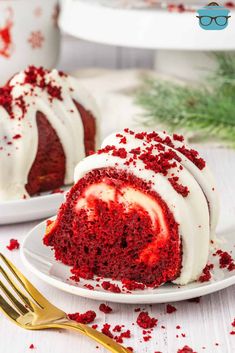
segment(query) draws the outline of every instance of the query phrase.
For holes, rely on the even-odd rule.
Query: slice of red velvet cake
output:
[[[109,136],[104,142],[101,149],[78,164],[75,173],[75,185],[68,194],[66,202],[61,206],[56,221],[49,224],[43,243],[54,248],[56,259],[73,267],[72,272],[84,278],[91,278],[93,274],[107,278],[136,281],[151,286],[158,286],[170,280],[183,285],[198,278],[206,264],[208,259],[210,240],[214,233],[218,217],[218,198],[213,178],[205,162],[196,151],[184,145],[182,136],[177,135],[169,136],[164,132],[136,133],[127,129],[120,133]]]

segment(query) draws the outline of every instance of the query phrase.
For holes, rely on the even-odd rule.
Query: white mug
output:
[[[41,66],[47,68],[51,68],[55,66],[58,58],[60,45],[60,34],[57,22],[59,11],[59,4],[58,0],[0,0],[0,85],[5,84],[14,74],[30,65]]]

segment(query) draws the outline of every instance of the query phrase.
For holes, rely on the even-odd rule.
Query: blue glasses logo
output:
[[[230,12],[226,7],[220,6],[215,2],[211,2],[206,6],[202,8],[197,11],[198,15],[199,16],[195,16],[199,19],[199,24],[202,29],[207,30],[221,30],[227,27],[228,23],[228,19],[232,16],[228,16]]]

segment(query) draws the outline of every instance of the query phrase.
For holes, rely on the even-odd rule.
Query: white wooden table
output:
[[[97,314],[96,322],[100,329],[104,323],[110,323],[112,327],[116,324],[124,324],[126,329],[131,329],[131,339],[124,339],[124,345],[133,347],[136,353],[153,353],[157,351],[164,353],[176,353],[179,348],[188,345],[193,348],[195,352],[224,353],[235,353],[235,335],[229,335],[232,329],[231,324],[235,316],[235,286],[226,289],[208,296],[202,297],[200,303],[181,302],[172,303],[177,309],[176,313],[166,314],[166,305],[132,305],[110,304],[114,312],[106,315],[98,310],[100,303],[94,301],[73,296],[56,289],[35,278],[23,265],[20,259],[20,250],[10,251],[6,248],[11,238],[16,238],[21,243],[26,234],[37,222],[7,226],[0,226],[0,251],[12,260],[48,299],[68,313],[78,312],[84,312],[88,310],[95,310]],[[46,331],[37,332],[25,331],[13,324],[0,314],[0,353],[25,353],[29,352],[42,353],[83,353],[106,352],[103,348],[96,349],[96,344],[85,337],[70,332]],[[221,196],[221,219],[220,224],[225,224],[226,232],[234,233],[234,246],[235,244],[235,199],[234,195],[235,189],[235,151],[219,149],[213,150],[203,149],[202,153],[208,161],[216,176]],[[114,85],[115,78],[107,76],[102,82],[98,80],[92,83],[87,79],[83,83],[95,93],[98,102],[103,109],[102,114],[110,120],[110,105],[115,106],[115,114],[111,115],[115,120],[101,125],[107,130],[102,134],[107,134],[115,127],[120,129],[126,126],[130,126],[130,116],[139,113],[126,98],[120,94],[122,87],[120,85],[125,81],[121,76]],[[138,307],[143,308],[159,320],[158,325],[154,330],[150,341],[142,343],[142,330],[135,324],[138,313],[133,310]],[[124,71],[124,75],[130,86],[136,86],[136,81]],[[107,88],[102,97],[100,91],[100,86]],[[29,348],[30,344],[35,344],[36,350],[30,350]],[[218,236],[224,235],[218,229]],[[107,91],[112,91],[109,95],[107,100]],[[181,329],[176,329],[177,325],[181,325]],[[117,94],[113,94],[116,86]],[[182,332],[187,337],[182,337]],[[160,327],[165,325],[165,329]]]

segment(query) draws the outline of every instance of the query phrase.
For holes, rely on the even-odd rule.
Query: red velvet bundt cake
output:
[[[93,100],[76,79],[56,70],[49,71],[42,68],[31,67],[15,75],[4,87],[0,88],[0,182],[0,201],[23,198],[40,192],[55,189],[65,184],[71,184],[73,180],[74,167],[91,150],[95,150],[96,124],[97,109]]]
[[[43,242],[54,249],[56,259],[73,267],[72,272],[89,279],[94,274],[99,276],[126,281],[133,281],[143,283],[149,286],[158,286],[171,280],[178,284],[185,284],[198,278],[207,263],[210,240],[214,233],[218,217],[218,197],[213,178],[205,162],[196,151],[184,145],[182,136],[177,135],[169,136],[164,132],[136,133],[127,129],[124,132],[112,135],[107,138],[98,152],[86,158],[77,165],[75,172],[75,185],[68,194],[66,202],[61,206],[56,220],[49,225]]]

